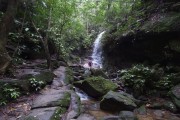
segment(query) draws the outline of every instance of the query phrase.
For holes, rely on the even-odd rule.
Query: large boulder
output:
[[[171,97],[173,101],[178,108],[180,108],[180,84],[178,84],[178,85],[172,88],[171,93]]]
[[[107,111],[114,111],[112,112],[126,110],[130,111],[135,109],[138,106],[135,103],[135,99],[130,95],[126,93],[122,92],[115,92],[111,91],[107,93],[103,98],[100,103],[100,108]]]
[[[119,87],[117,85],[112,82],[111,81],[99,76],[100,77],[92,77],[86,78],[86,79],[81,81],[75,82],[74,83],[75,86],[81,89],[90,96],[96,98],[102,97],[104,95],[111,90],[115,90]]]

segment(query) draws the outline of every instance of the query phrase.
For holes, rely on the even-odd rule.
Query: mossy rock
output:
[[[106,79],[100,76],[96,77],[91,77],[84,79],[86,80],[79,81],[74,83],[74,85],[78,87],[88,94],[88,95],[92,97],[97,98],[101,97],[111,90],[116,90],[118,88],[117,84],[114,83],[109,80]]]
[[[65,92],[67,93],[64,93],[64,95],[63,99],[60,100],[60,106],[66,108],[68,108],[70,104],[71,98],[71,94],[69,92]]]
[[[74,80],[73,76],[73,72],[71,68],[66,68],[65,75],[64,83],[67,84],[71,84]]]
[[[64,95],[64,98],[60,100],[60,107],[57,108],[52,116],[50,120],[60,120],[62,118],[62,114],[64,114],[67,110],[70,104],[71,96],[72,95],[68,92],[67,91]]]
[[[123,93],[122,91],[122,93],[110,91],[110,92],[107,93],[103,98],[100,103],[100,108],[103,110],[114,112],[123,111],[121,110],[126,110],[130,111],[134,110],[137,106],[135,103],[135,99],[130,95],[126,93]]]
[[[61,120],[62,117],[62,113],[63,115],[66,111],[66,108],[58,107],[55,111],[53,115],[50,120]]]

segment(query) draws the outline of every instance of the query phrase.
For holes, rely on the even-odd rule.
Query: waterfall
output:
[[[96,39],[94,43],[92,57],[91,55],[92,59],[92,63],[93,63],[92,67],[95,68],[102,68],[102,50],[101,41],[102,37],[105,32],[106,31],[104,31],[100,33]]]

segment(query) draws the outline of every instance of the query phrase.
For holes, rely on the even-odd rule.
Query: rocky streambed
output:
[[[56,69],[53,73],[54,75],[53,79],[46,79],[49,77],[40,77],[50,82],[49,86],[48,83],[43,89],[36,93],[29,95],[20,97],[18,100],[14,101],[9,104],[5,106],[0,108],[0,119],[3,120],[125,120],[123,119],[132,120],[136,119],[143,120],[180,120],[180,117],[178,113],[178,107],[172,102],[165,99],[155,98],[139,99],[135,99],[131,94],[124,92],[125,90],[121,82],[117,82],[113,79],[109,79],[116,75],[107,76],[102,70],[94,69],[89,70],[84,68],[80,65],[76,65],[74,66],[61,66]],[[179,95],[179,88],[177,85],[173,90],[174,100],[178,105]],[[39,73],[34,75],[42,76]]]

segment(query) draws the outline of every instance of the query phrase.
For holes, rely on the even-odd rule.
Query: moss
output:
[[[65,81],[64,79],[65,84],[69,84],[73,82],[73,72],[70,68],[66,68],[65,77]]]
[[[61,120],[62,117],[62,113],[63,115],[66,111],[66,108],[58,107],[55,111],[53,115],[50,120]]]
[[[67,93],[64,93],[64,95],[63,99],[60,100],[60,106],[63,107],[68,108],[70,103],[71,98],[71,94],[69,92],[65,92]]]
[[[51,120],[59,120],[63,117],[62,116],[67,110],[70,104],[71,96],[72,95],[68,92],[64,93],[64,95],[63,99],[62,99],[58,102],[60,102],[60,107],[57,108],[51,118]]]
[[[117,85],[110,81],[109,81],[106,79],[100,76],[96,77],[90,77],[85,80],[94,88],[98,91],[104,93],[102,94],[106,94],[109,90],[115,90],[117,87]]]

